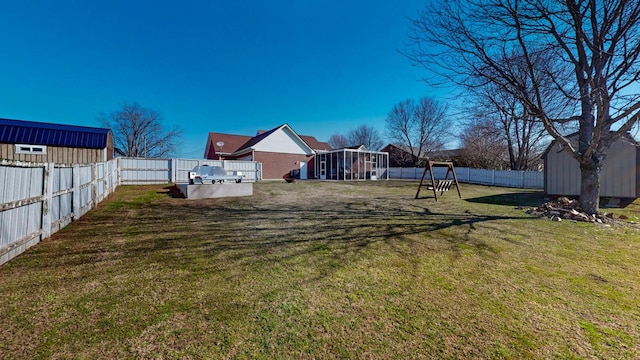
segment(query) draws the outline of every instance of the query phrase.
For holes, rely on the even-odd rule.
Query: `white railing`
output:
[[[120,185],[137,184],[156,184],[188,182],[188,172],[196,165],[212,165],[221,166],[228,171],[243,171],[243,182],[253,182],[261,180],[260,164],[255,162],[241,161],[221,161],[174,159],[147,159],[117,158],[108,162],[68,166],[49,163],[29,163],[3,160],[0,164],[0,265],[8,261],[82,216],[102,201]]]
[[[455,168],[458,181],[466,183],[517,188],[544,189],[544,173],[540,171],[524,171],[496,170],[476,169],[463,167]],[[424,168],[400,168],[394,167],[389,169],[389,179],[413,179],[420,180],[424,172]],[[445,177],[447,169],[442,167],[436,167],[434,170],[434,179],[442,179]]]

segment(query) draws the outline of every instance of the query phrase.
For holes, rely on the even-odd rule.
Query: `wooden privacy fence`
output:
[[[460,167],[456,167],[456,173],[459,182],[494,186],[535,189],[544,189],[544,172],[538,171],[491,170],[479,169]],[[411,179],[420,180],[423,174],[424,168],[401,168],[393,167],[389,169],[389,179]],[[444,179],[446,172],[446,168],[435,168],[433,176],[437,179]]]
[[[95,164],[67,166],[50,163],[45,164],[4,162],[0,164],[0,263],[1,265],[88,212],[110,194],[117,185],[117,169],[116,160]]]
[[[245,177],[242,181],[253,182],[261,179],[261,164],[247,161],[221,161],[174,159],[145,159],[117,158],[108,162],[73,166],[59,165],[52,163],[28,163],[3,160],[0,164],[0,265],[8,261],[82,216],[102,201],[120,185],[135,184],[156,184],[188,182],[188,171],[197,165],[223,166],[227,171],[243,171]]]

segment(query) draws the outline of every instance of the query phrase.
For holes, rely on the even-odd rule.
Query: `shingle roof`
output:
[[[216,142],[220,141],[224,142],[223,151],[229,154],[250,148],[258,143],[287,124],[282,125],[267,131],[260,129],[255,137],[248,136],[227,134],[210,132],[208,139],[208,146],[210,146]],[[318,141],[314,136],[297,135],[312,149],[315,150],[332,150],[328,143]],[[207,155],[207,149],[205,149],[205,158]],[[220,152],[220,149],[216,148],[217,152]]]
[[[252,147],[282,127],[283,126],[279,126],[279,127],[272,129],[271,130],[259,133],[258,135],[250,139],[244,144],[237,149],[237,151]]]
[[[300,135],[300,139],[301,138],[314,150],[332,150],[331,146],[327,143],[318,141],[315,137],[311,136]]]
[[[107,147],[107,136],[111,131],[108,129],[57,124],[6,119],[0,118],[0,143],[28,144],[67,147],[88,148],[102,149]]]
[[[208,141],[214,145],[218,142],[224,143],[221,151],[219,146],[216,145],[216,151],[230,154],[240,149],[246,142],[252,138],[251,136],[238,135],[219,133],[210,132]]]

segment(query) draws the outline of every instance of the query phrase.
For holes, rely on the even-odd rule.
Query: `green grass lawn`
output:
[[[451,190],[438,199],[414,199],[418,183],[398,181],[358,182],[307,182],[288,184],[281,182],[257,182],[252,197],[198,200],[172,198],[168,186],[122,186],[96,210],[0,268],[0,359],[103,359],[151,358],[156,359],[440,359],[444,358],[571,359],[613,358],[630,359],[640,358],[640,227],[628,221],[640,221],[640,201],[614,213],[629,216],[626,224],[609,226],[563,221],[558,223],[528,215],[519,207],[543,203],[542,193],[462,184],[462,200]]]

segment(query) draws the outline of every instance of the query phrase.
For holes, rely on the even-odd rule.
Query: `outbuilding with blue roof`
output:
[[[6,119],[0,118],[0,160],[4,159],[29,162],[51,162],[59,164],[83,164],[108,161],[113,158],[114,146],[112,133],[109,129],[28,121]]]

